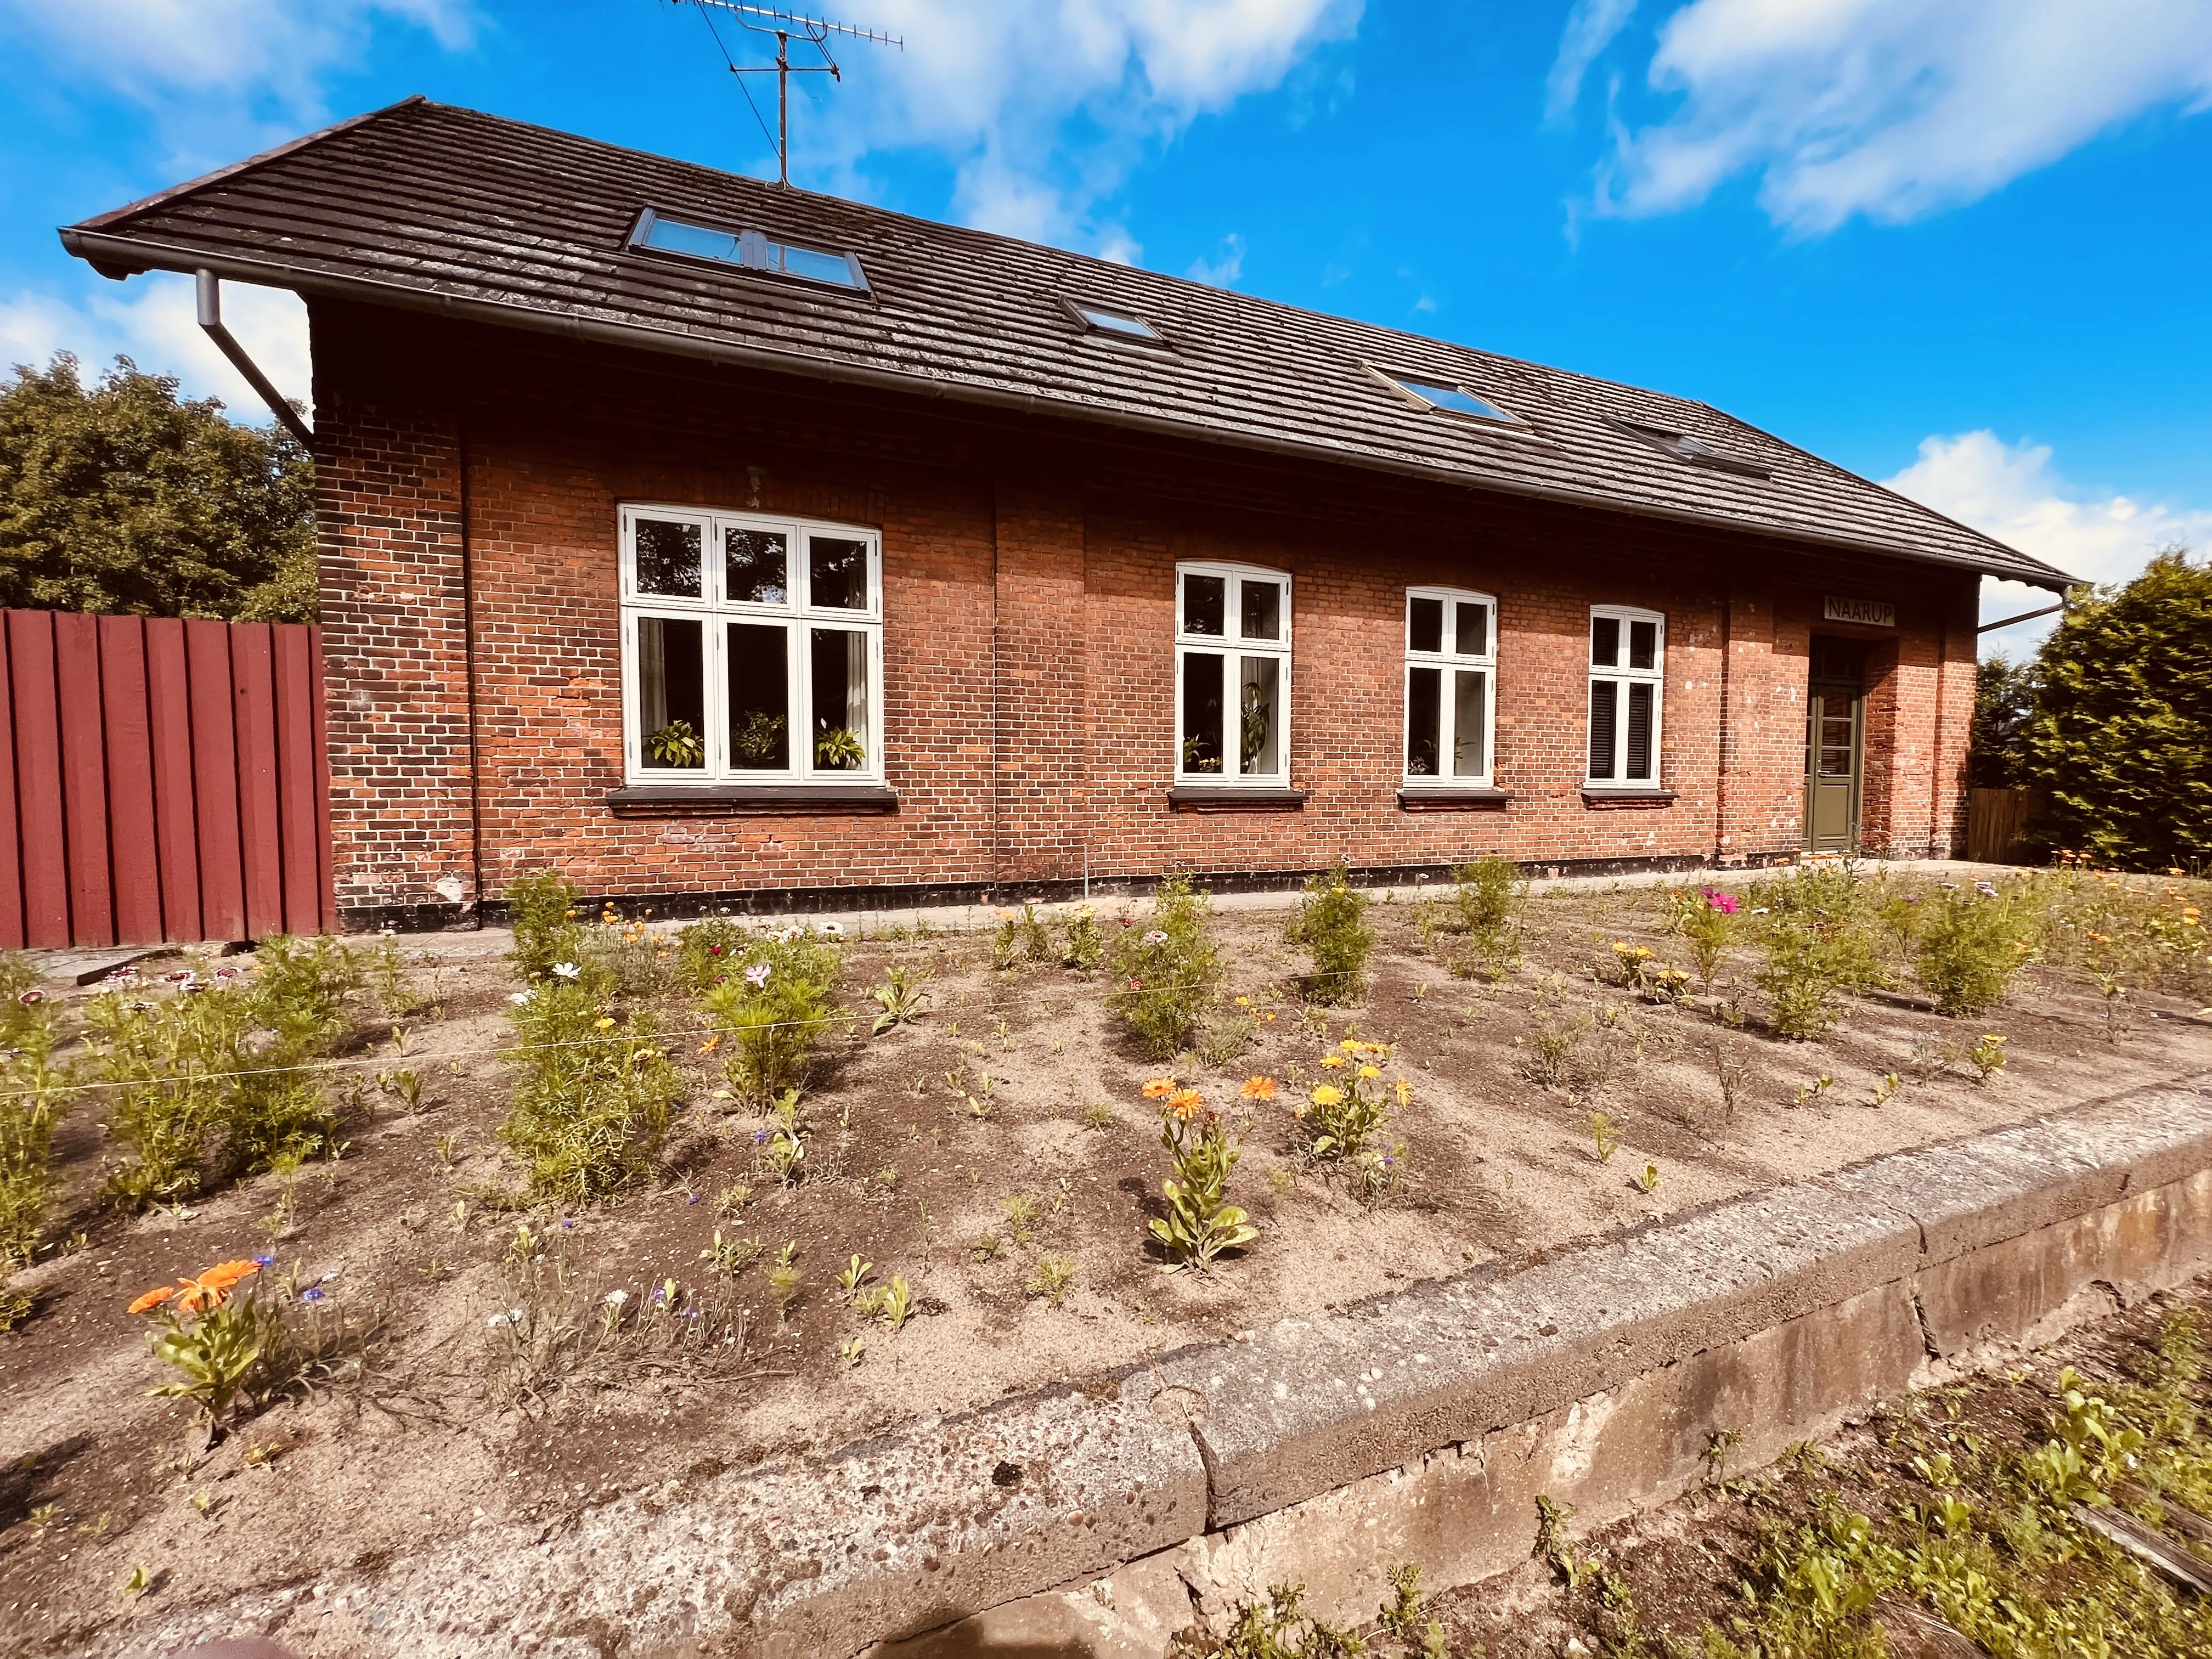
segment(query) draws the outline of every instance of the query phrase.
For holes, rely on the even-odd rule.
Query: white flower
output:
[[[556,976],[565,980],[573,981],[578,979],[580,970],[575,963],[564,962],[554,964],[551,971]]]
[[[624,1306],[629,1299],[628,1291],[618,1288],[607,1293],[604,1299],[607,1305],[617,1308]]]
[[[511,1325],[519,1327],[526,1322],[526,1312],[524,1309],[517,1308],[503,1313],[492,1316],[488,1322],[490,1328],[497,1329],[504,1326]]]
[[[764,987],[771,975],[772,969],[770,964],[763,963],[755,964],[744,970],[744,977],[757,989]]]
[[[1168,943],[1168,935],[1163,931],[1155,929],[1147,931],[1142,935],[1141,943],[1146,946],[1153,946]]]
[[[514,1006],[525,1006],[532,1000],[533,992],[528,988],[510,994],[508,1000]]]
[[[818,933],[824,936],[835,938],[843,937],[843,930],[841,924],[834,922],[819,923]]]

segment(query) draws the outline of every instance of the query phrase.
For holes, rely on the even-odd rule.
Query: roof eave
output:
[[[1111,426],[1124,429],[1309,460],[1320,459],[1415,479],[1585,509],[1595,509],[1972,572],[2063,592],[2076,580],[2053,569],[2042,576],[1967,558],[1804,529],[1766,527],[1589,492],[1466,475],[1430,465],[1328,445],[1269,437],[962,381],[936,380],[830,359],[751,347],[678,331],[319,271],[115,234],[96,227],[121,216],[120,210],[58,231],[64,249],[106,275],[121,277],[155,269],[189,274],[204,269],[231,280],[501,326],[823,380]]]

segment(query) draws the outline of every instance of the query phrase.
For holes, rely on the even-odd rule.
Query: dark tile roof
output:
[[[2049,586],[2068,580],[2053,568],[1703,404],[991,234],[924,221],[414,98],[63,230],[65,246],[106,270],[210,268],[222,276],[881,386],[1370,467],[1440,481],[1936,562]],[[872,292],[861,294],[629,250],[629,235],[646,207],[856,252]],[[1511,428],[1409,405],[1367,367],[1462,384],[1520,418]],[[1166,337],[1163,347],[1085,331],[1064,302],[1085,299],[1144,317]],[[1692,435],[1749,469],[1686,460],[1635,426]]]

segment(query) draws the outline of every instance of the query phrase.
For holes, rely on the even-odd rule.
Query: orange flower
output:
[[[1277,1093],[1277,1081],[1272,1077],[1255,1076],[1249,1079],[1240,1090],[1240,1096],[1245,1099],[1264,1102],[1272,1100]]]
[[[165,1285],[147,1291],[131,1303],[127,1310],[130,1315],[136,1316],[163,1304],[177,1293],[178,1286]]]
[[[713,1053],[721,1042],[721,1034],[717,1033],[709,1036],[705,1042],[700,1045],[697,1052],[702,1055]]]
[[[1143,1085],[1142,1093],[1146,1099],[1158,1099],[1170,1096],[1175,1091],[1176,1085],[1171,1079],[1156,1078],[1148,1081]]]
[[[1322,1056],[1320,1062],[1324,1067],[1332,1068],[1341,1067],[1346,1062],[1342,1054],[1332,1053]]]
[[[184,1279],[177,1287],[176,1304],[182,1311],[196,1315],[221,1306],[236,1284],[259,1271],[258,1265],[250,1260],[235,1260],[212,1267],[196,1278]]]
[[[1169,1098],[1170,1108],[1179,1121],[1188,1122],[1198,1115],[1203,1109],[1203,1101],[1200,1091],[1195,1089],[1184,1089],[1173,1093]]]

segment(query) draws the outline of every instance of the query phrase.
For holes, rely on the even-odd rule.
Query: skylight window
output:
[[[1427,407],[1493,422],[1520,424],[1516,417],[1462,386],[1419,380],[1397,374],[1387,374],[1382,377],[1395,388]]]
[[[1148,323],[1135,315],[1081,301],[1069,301],[1071,310],[1091,330],[1124,337],[1154,343],[1164,343],[1164,337]]]
[[[855,255],[769,236],[757,230],[728,231],[668,217],[649,209],[641,215],[630,239],[632,246],[751,270],[767,271],[865,293],[869,286]]]
[[[1771,476],[1767,467],[1730,453],[1697,435],[1635,422],[1611,418],[1607,423],[1682,462],[1739,475],[1763,478]]]

